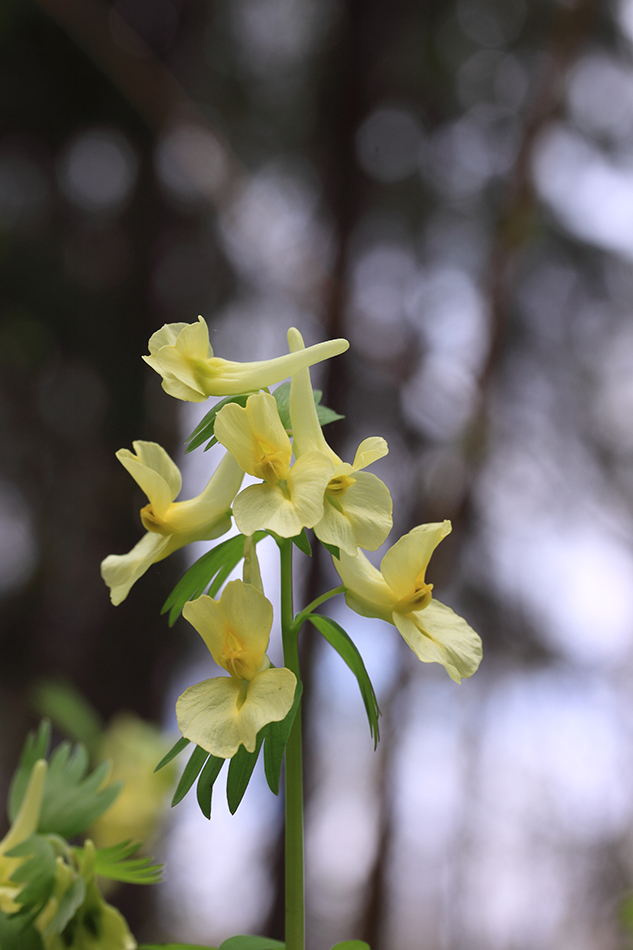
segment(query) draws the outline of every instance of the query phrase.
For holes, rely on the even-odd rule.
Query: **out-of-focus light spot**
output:
[[[380,245],[369,250],[358,259],[353,267],[350,332],[352,344],[358,351],[375,360],[389,360],[398,354],[406,344],[408,337],[404,320],[404,295],[415,274],[415,263],[408,249],[394,245]]]
[[[225,148],[211,131],[198,125],[189,123],[179,125],[170,130],[160,141],[157,148],[155,161],[159,178],[166,190],[174,196],[185,201],[195,201],[201,198],[214,199],[225,183],[228,171],[228,157]]]
[[[27,228],[38,223],[44,215],[49,204],[50,192],[48,181],[39,167],[26,156],[12,151],[0,155],[0,230],[8,230]]]
[[[37,553],[31,526],[31,520],[28,506],[16,488],[8,483],[0,483],[0,593],[4,594],[23,585],[29,578],[35,565]]]
[[[431,138],[423,166],[423,171],[428,182],[452,200],[466,198],[479,192],[493,176],[505,173],[515,158],[517,128],[515,116],[500,107],[482,103],[458,121],[441,127]]]
[[[483,101],[494,101],[496,97],[496,75],[501,64],[506,58],[501,51],[485,49],[487,50],[479,50],[466,60],[459,70],[457,78],[457,92],[463,107],[467,109]]]
[[[590,133],[607,134],[617,138],[625,138],[630,139],[633,120],[633,70],[624,63],[606,55],[592,54],[582,58],[572,71],[569,78],[568,99],[572,115],[581,128]]]
[[[624,455],[633,453],[633,334],[628,326],[623,332],[619,332],[603,344],[603,352],[598,359],[599,387],[593,406],[596,434],[601,443],[617,454]]]
[[[40,416],[54,432],[70,440],[77,440],[83,438],[102,421],[108,406],[108,398],[106,389],[96,369],[86,361],[68,362],[54,366],[40,381],[37,394],[37,406]]]
[[[434,439],[450,439],[455,437],[471,413],[477,390],[473,376],[463,367],[453,361],[435,357],[426,361],[422,370],[406,383],[401,392],[401,405],[404,416],[422,432]]]
[[[499,103],[513,110],[519,109],[525,100],[529,85],[529,79],[527,71],[518,58],[509,53],[499,63],[496,70],[494,86],[496,98]]]
[[[86,211],[97,212],[113,212],[122,209],[132,192],[137,178],[138,161],[131,146],[122,134],[114,130],[94,130],[80,135],[68,146],[60,161],[59,176],[62,189],[69,200]]]
[[[221,233],[225,248],[236,268],[243,274],[265,286],[278,285],[296,291],[306,289],[323,276],[321,268],[329,250],[329,243],[324,229],[316,217],[318,193],[314,183],[302,170],[287,169],[271,164],[255,174],[221,219]]]
[[[372,177],[381,182],[388,183],[399,181],[413,174],[417,170],[423,139],[422,128],[414,112],[402,107],[385,107],[378,109],[369,116],[359,128],[356,138],[356,151],[359,164]]]
[[[526,6],[524,0],[504,0],[495,4],[485,3],[480,0],[460,0],[457,6],[457,14],[459,25],[466,36],[483,46],[495,48],[500,47],[516,38],[520,32],[526,15]]]
[[[545,133],[536,150],[534,165],[535,180],[539,191],[566,227],[575,235],[593,244],[622,253],[629,257],[633,256],[633,172],[629,156],[620,164],[589,144],[585,139],[561,124],[555,124]]]
[[[233,22],[233,29],[240,53],[241,64],[247,72],[269,80],[279,69],[284,70],[296,64],[307,55],[311,47],[320,37],[328,17],[328,3],[316,3],[311,0],[234,0],[230,6]]]

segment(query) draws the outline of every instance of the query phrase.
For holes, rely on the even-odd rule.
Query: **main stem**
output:
[[[299,705],[287,745],[285,762],[285,950],[305,950],[305,916],[303,830],[303,787],[301,709]],[[284,665],[300,680],[297,631],[293,630],[294,609],[293,604],[292,545],[291,540],[282,540],[280,545],[281,563],[281,616]]]

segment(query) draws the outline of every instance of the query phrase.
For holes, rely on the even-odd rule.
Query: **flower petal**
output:
[[[243,535],[252,535],[258,530],[272,530],[281,537],[294,537],[302,531],[303,524],[292,501],[284,496],[281,488],[264,482],[258,485],[252,485],[243,490],[236,498],[233,505],[233,515],[238,528]]]
[[[338,547],[353,557],[356,553],[359,546],[367,550],[376,550],[386,539],[392,526],[392,501],[389,491],[382,481],[372,474],[364,472],[355,472],[354,482],[343,495],[337,497],[341,510],[330,503],[326,493],[324,508],[324,517],[315,527],[315,533],[320,540]]]
[[[165,536],[148,531],[131,551],[124,555],[110,555],[101,562],[101,575],[106,584],[110,589],[111,602],[115,605],[120,604],[127,596],[132,586],[147,570],[151,565],[161,558],[170,542],[170,535]]]
[[[172,504],[165,515],[165,522],[173,531],[187,537],[182,543],[188,543],[194,540],[212,540],[230,528],[230,507],[241,485],[244,473],[238,463],[230,453],[226,453],[201,494],[192,499]]]
[[[243,470],[256,477],[264,478],[273,484],[280,479],[285,479],[290,465],[292,450],[290,441],[279,416],[276,400],[270,394],[259,393],[250,396],[244,408],[232,403],[224,407],[217,415],[214,428],[214,434],[218,439],[234,456]],[[275,463],[271,471],[270,461]]]
[[[417,580],[426,571],[431,555],[441,540],[451,532],[451,525],[449,521],[427,524],[416,527],[392,546],[382,559],[381,570],[385,580],[394,592],[397,600],[407,598],[413,591]]]
[[[305,367],[292,374],[289,402],[289,407],[292,426],[293,444],[293,449],[296,459],[309,451],[319,451],[329,456],[337,464],[341,461],[326,442],[318,419],[311,382],[309,368]],[[304,351],[305,345],[302,336],[296,328],[290,328],[287,335],[290,351],[294,353]]]
[[[178,725],[183,735],[212,754],[224,758],[232,757],[242,743],[249,752],[254,751],[258,732],[269,722],[283,720],[292,706],[297,680],[292,672],[284,668],[266,670],[260,673],[249,683],[245,701],[239,709],[237,704],[242,688],[240,683],[228,677],[221,677],[208,680],[188,688],[177,700],[176,711]]]
[[[244,649],[258,655],[258,665],[260,664],[267,647],[273,620],[273,606],[262,593],[254,587],[239,580],[228,582],[219,602],[228,623]]]
[[[132,444],[135,454],[126,449],[118,450],[116,456],[149,499],[156,517],[162,519],[169,506],[181,489],[181,476],[178,468],[164,449],[156,443],[137,441]]]
[[[374,462],[388,454],[388,446],[386,441],[383,437],[374,436],[363,440],[359,446],[356,452],[353,464],[353,469],[358,470],[366,468]]]
[[[438,662],[445,667],[449,675],[455,682],[460,683],[462,678],[471,676],[478,668],[482,655],[481,640],[474,630],[458,615],[448,607],[433,599],[428,607],[423,610],[407,614],[394,613],[393,620],[404,639],[422,662]]]
[[[386,583],[381,573],[377,570],[360,550],[355,557],[348,555],[341,549],[339,559],[333,557],[333,564],[347,590],[346,595],[346,602],[351,609],[363,616],[380,618],[392,622],[392,612],[397,599]]]
[[[303,526],[310,528],[319,522],[323,516],[324,500],[325,489],[334,472],[335,467],[331,458],[321,452],[311,451],[302,456],[295,463],[290,470],[287,481],[291,499]]]

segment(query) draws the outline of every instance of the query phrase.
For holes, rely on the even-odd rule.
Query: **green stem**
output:
[[[305,917],[303,831],[303,785],[302,760],[301,709],[299,705],[286,749],[285,770],[285,942],[286,950],[305,950]],[[281,573],[281,617],[284,664],[300,680],[297,631],[294,627],[292,560],[292,544],[290,540],[280,539]]]
[[[293,626],[295,631],[298,633],[303,623],[307,620],[309,616],[316,608],[329,599],[339,594],[345,593],[346,589],[343,584],[321,595],[314,600],[302,611],[295,618]]]

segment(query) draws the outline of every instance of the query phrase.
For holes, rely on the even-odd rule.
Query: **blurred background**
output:
[[[355,935],[377,950],[624,950],[632,945],[633,797],[633,0],[199,0],[4,0],[0,10],[0,638],[0,786],[5,790],[27,730],[37,721],[37,685],[50,678],[80,690],[106,724],[127,711],[174,732],[173,702],[183,687],[211,675],[203,646],[186,622],[169,629],[159,609],[187,562],[177,554],[148,571],[121,606],[112,607],[98,571],[103,556],[128,551],[142,534],[137,510],[146,502],[113,453],[138,438],[160,442],[184,466],[184,498],[199,493],[218,457],[200,450],[184,459],[181,444],[206,408],[171,400],[141,358],[150,335],[164,323],[207,319],[217,356],[257,360],[286,352],[286,327],[299,326],[308,342],[346,335],[352,349],[312,374],[328,404],[346,416],[326,433],[345,459],[368,434],[387,437],[391,454],[374,467],[394,495],[394,540],[420,522],[451,518],[454,530],[435,555],[429,581],[483,635],[485,658],[478,675],[457,688],[441,668],[419,664],[391,627],[331,606],[365,656],[383,711],[383,742],[374,754],[360,699],[338,657],[305,633],[309,950]],[[280,803],[268,792],[259,768],[239,812],[230,818],[219,785],[208,824],[190,794],[154,836],[154,852],[168,863],[167,882],[153,892],[115,894],[139,939],[216,943],[238,931],[281,937]],[[304,599],[331,585],[329,559],[316,554],[302,565]],[[272,554],[263,567],[271,592],[276,568]]]

